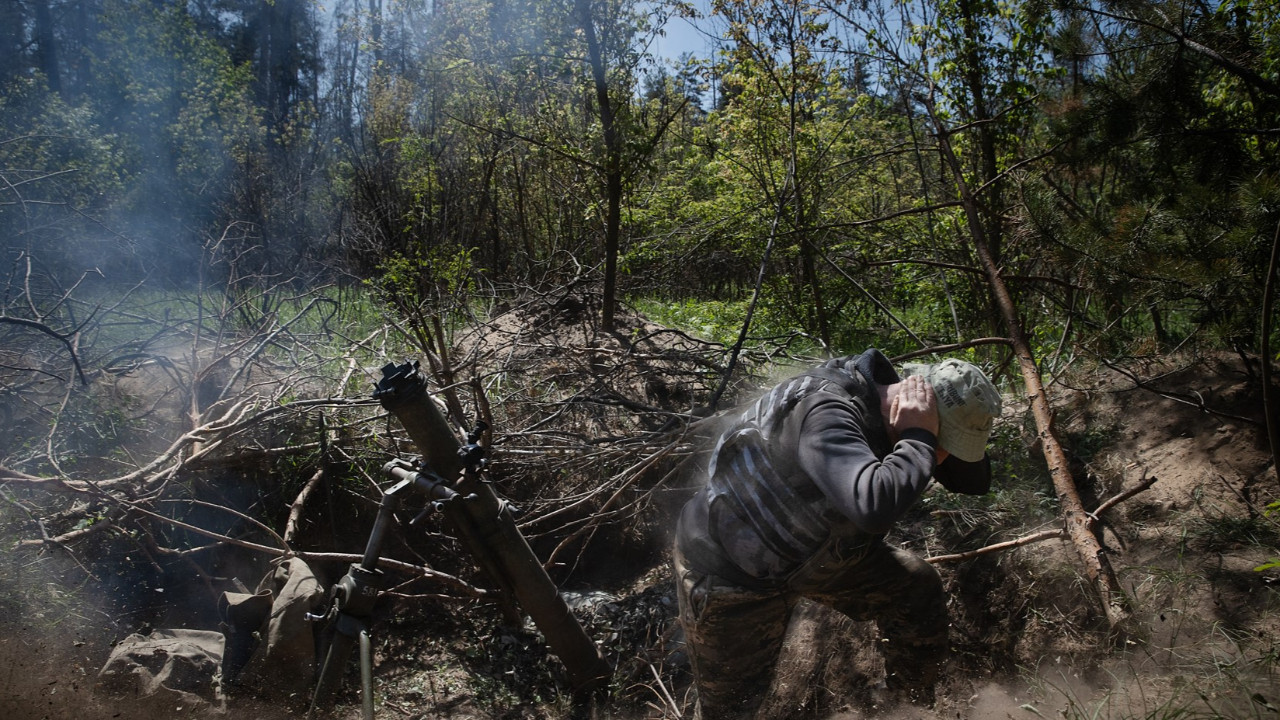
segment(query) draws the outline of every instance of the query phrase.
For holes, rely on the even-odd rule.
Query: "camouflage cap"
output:
[[[908,364],[903,367],[902,376],[923,375],[933,388],[937,397],[940,423],[938,445],[964,462],[982,461],[995,419],[1001,413],[1001,398],[995,386],[977,366],[961,360],[948,359],[936,364]]]

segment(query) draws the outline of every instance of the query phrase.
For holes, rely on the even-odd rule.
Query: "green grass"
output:
[[[629,302],[639,312],[657,324],[678,329],[705,340],[730,345],[737,341],[747,309],[748,301],[724,301],[687,299],[681,300],[663,300],[651,298],[632,298]]]

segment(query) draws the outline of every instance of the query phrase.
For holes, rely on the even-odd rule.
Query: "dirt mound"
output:
[[[623,409],[610,419],[624,424],[589,422],[585,428],[574,428],[580,433],[620,431],[628,419],[639,423],[640,429],[651,429],[652,422],[664,423],[671,414],[691,411],[706,401],[716,379],[707,373],[716,370],[723,347],[656,324],[639,315],[623,310],[616,315],[614,331],[605,333],[599,326],[599,310],[591,296],[565,295],[545,304],[542,300],[500,306],[492,318],[457,337],[456,363],[493,386],[510,383],[517,388],[528,382],[541,392],[528,396],[500,396],[518,410],[521,400],[533,401],[526,411],[554,402],[594,404]]]
[[[1280,496],[1265,431],[1257,381],[1235,357],[1216,356],[1099,369],[1060,380],[1054,388],[1058,428],[1070,450],[1074,473],[1090,508],[1146,478],[1157,478],[1152,487],[1101,515],[1101,540],[1128,594],[1142,631],[1116,646],[1107,635],[1095,598],[1070,547],[1058,540],[1019,548],[999,558],[943,569],[956,600],[957,629],[979,641],[961,644],[946,703],[950,717],[992,717],[991,696],[1011,698],[1009,706],[1069,717],[1157,717],[1162,712],[1198,717],[1253,717],[1280,696],[1276,662],[1280,639],[1275,618],[1280,610],[1280,569],[1256,570],[1280,555],[1280,525],[1264,508]],[[983,683],[981,677],[1016,674],[995,687]],[[1029,457],[1039,450],[1026,432]]]

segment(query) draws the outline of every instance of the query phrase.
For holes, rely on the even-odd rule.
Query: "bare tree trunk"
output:
[[[1280,420],[1275,416],[1280,410],[1272,380],[1271,319],[1274,297],[1274,287],[1277,265],[1280,260],[1280,224],[1278,222],[1273,242],[1262,301],[1260,343],[1262,396],[1267,430],[1272,457],[1273,468],[1280,479],[1280,465],[1277,465],[1277,458],[1280,451]]]
[[[49,90],[55,93],[61,93],[61,78],[57,53],[57,43],[55,39],[54,24],[50,7],[50,0],[35,3],[35,37],[38,50],[38,69],[44,73]]]
[[[370,30],[370,44],[373,54],[375,68],[381,64],[385,58],[384,49],[382,45],[382,27],[383,21],[381,0],[369,0],[368,7]]]
[[[606,156],[604,166],[607,210],[605,221],[604,257],[605,265],[601,327],[606,332],[613,331],[616,302],[617,257],[619,250],[621,215],[621,204],[623,189],[621,159],[621,137],[618,131],[616,111],[609,94],[608,81],[603,49],[598,41],[589,0],[576,0],[576,8],[587,45],[589,62],[592,70],[599,116],[601,121]]]
[[[810,291],[810,298],[814,311],[814,319],[819,338],[825,351],[829,352],[832,345],[828,314],[815,261],[816,250],[813,241],[806,235],[801,241],[802,269],[804,280]]]
[[[1097,519],[1085,510],[1063,449],[1054,431],[1054,417],[1031,346],[1024,330],[1012,297],[988,246],[980,206],[964,178],[963,169],[951,146],[948,132],[935,117],[934,121],[944,158],[951,170],[961,197],[975,252],[986,277],[999,312],[1007,327],[1014,352],[1018,360],[1045,459],[1058,497],[1067,535],[1071,539],[1088,577],[1097,590],[1113,636],[1122,637],[1128,633],[1131,616],[1130,604],[1095,533]]]

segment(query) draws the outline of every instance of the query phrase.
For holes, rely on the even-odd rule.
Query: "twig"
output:
[[[707,405],[713,412],[717,409],[720,401],[731,381],[742,350],[746,342],[757,305],[761,298],[763,283],[767,273],[770,259],[778,234],[778,227],[781,217],[781,208],[773,215],[767,242],[764,249],[752,293],[737,340],[731,348],[720,380]],[[793,168],[788,174],[786,182],[789,186],[794,180]]]
[[[112,498],[117,502],[131,509],[149,517],[224,543],[278,557],[297,557],[307,561],[352,563],[362,561],[363,554],[337,553],[294,552],[285,548],[275,548],[248,541],[237,539],[162,515],[133,503],[117,498]],[[440,581],[471,597],[482,598],[490,594],[485,590],[474,586],[452,575],[426,567],[388,558],[380,558],[377,565],[381,568]]]
[[[1010,541],[995,544],[974,550],[954,554],[930,557],[925,559],[928,563],[936,564],[966,560],[984,555],[1051,539],[1065,539],[1069,536],[1063,528],[1038,532]]]
[[[105,519],[82,528],[72,530],[55,537],[49,537],[41,521],[40,526],[43,537],[39,539],[22,540],[17,544],[21,547],[26,547],[53,544],[61,546],[70,553],[70,549],[65,547],[70,543],[88,536],[96,534],[114,526],[110,519]]]
[[[88,383],[74,346],[70,339],[73,335],[62,335],[44,323],[23,318],[7,316],[0,316],[0,323],[14,324],[33,329],[54,338],[63,344],[70,356],[77,374],[80,379],[82,385],[87,387]]]
[[[186,503],[224,512],[231,514],[257,527],[267,533],[287,551],[291,551],[289,545],[275,530],[258,520],[246,514],[227,506],[194,499],[185,498],[181,499],[162,500],[163,503]]]
[[[1251,518],[1266,520],[1275,527],[1280,528],[1280,521],[1272,517],[1268,511],[1261,509],[1242,492],[1229,482],[1226,477],[1220,473],[1217,473],[1219,480],[1249,509]]]
[[[1192,401],[1183,395],[1166,391],[1158,390],[1139,378],[1134,374],[1124,369],[1104,358],[1100,358],[1100,362],[1110,369],[1127,378],[1134,383],[1135,388],[1142,389],[1174,401],[1198,408],[1202,411],[1210,414],[1243,422],[1256,426],[1260,425],[1259,421],[1250,418],[1212,409],[1207,404],[1202,396],[1198,393],[1194,393],[1196,400]]]
[[[952,352],[973,347],[996,344],[1010,346],[1011,340],[1004,337],[986,337],[952,344],[926,347],[920,350],[914,351],[891,358],[892,362],[896,364],[922,356]]]
[[[883,313],[897,325],[919,345],[923,348],[928,344],[922,339],[882,301],[874,294],[868,290],[845,270],[837,264],[825,253],[820,253],[822,259],[863,294]]]
[[[290,512],[283,535],[286,545],[292,542],[299,528],[304,507],[308,498],[324,477],[327,465],[326,461],[328,454],[328,432],[325,414],[320,413],[320,463],[318,468],[299,493],[291,505]]]
[[[1280,223],[1277,223],[1272,245],[1263,294],[1261,312],[1261,366],[1262,396],[1265,421],[1273,466],[1280,455],[1280,421],[1275,414],[1280,411],[1280,402],[1272,382],[1272,370],[1271,333],[1272,313],[1277,267],[1280,263]]]
[[[1137,486],[1122,492],[1114,496],[1102,503],[1090,514],[1095,520],[1107,510],[1116,505],[1151,487],[1159,479],[1156,477],[1145,478],[1145,470],[1144,477]]]
[[[1069,536],[1063,528],[1039,532],[1006,542],[998,543],[974,550],[954,554],[928,557],[926,561],[935,564],[967,560],[979,556],[1051,539],[1065,539]],[[1156,482],[1157,478],[1153,476],[1142,480],[1139,484],[1108,499],[1089,515],[1095,520],[1105,511],[1147,489]]]
[[[597,524],[595,520],[609,512],[615,503],[646,471],[676,448],[679,443],[673,442],[657,452],[642,458],[636,463],[614,477],[621,478],[613,493],[602,503],[579,529],[565,537],[552,552],[544,564],[547,568],[554,567],[557,556],[568,546]],[[568,506],[539,518],[540,522],[573,506]]]
[[[662,680],[660,675],[652,663],[647,664],[656,682],[661,695],[675,717],[678,720],[682,717],[679,707],[670,694]]]
[[[292,543],[297,533],[305,504],[314,490],[325,476],[326,466],[322,463],[293,501],[283,535],[284,541],[288,543]]]
[[[18,483],[30,485],[43,485],[47,484],[56,486],[52,491],[64,491],[78,493],[87,493],[91,491],[86,487],[77,487],[58,477],[44,477],[34,476],[2,466],[0,466],[0,483]]]
[[[442,582],[469,597],[483,599],[494,594],[486,589],[476,587],[457,577],[428,567],[416,565],[402,561],[383,557],[378,560],[378,567],[409,575],[413,575]],[[354,563],[362,561],[363,554],[345,553],[296,552],[292,554],[306,561]]]

